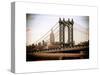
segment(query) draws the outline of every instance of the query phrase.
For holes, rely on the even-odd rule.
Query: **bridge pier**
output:
[[[60,55],[59,60],[62,60],[64,58],[61,56]]]
[[[84,51],[80,51],[81,56],[80,59],[83,59],[84,57]]]

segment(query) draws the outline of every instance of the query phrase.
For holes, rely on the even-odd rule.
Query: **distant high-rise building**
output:
[[[40,43],[39,41],[38,46],[41,46],[41,42]]]
[[[44,46],[48,45],[47,44],[43,39],[42,44]]]
[[[54,44],[55,40],[54,34],[52,29],[51,31],[50,36],[50,44]]]

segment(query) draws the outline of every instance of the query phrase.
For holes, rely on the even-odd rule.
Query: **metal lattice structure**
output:
[[[67,25],[68,29],[68,42],[69,46],[73,46],[73,26],[74,22],[72,18],[71,22],[69,18],[66,22],[64,18],[63,19],[62,21],[60,17],[59,19],[59,41],[62,47],[63,46],[65,45],[65,28]]]

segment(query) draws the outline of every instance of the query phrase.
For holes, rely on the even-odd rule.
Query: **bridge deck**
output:
[[[45,57],[79,57],[84,55],[85,54],[77,53],[33,53],[34,56]]]
[[[31,58],[31,60],[56,60],[60,59],[58,60],[69,59],[83,59],[88,58],[86,51],[87,53],[89,49],[88,48],[90,47],[85,46],[83,47],[76,47],[72,48],[74,47],[70,48],[65,48],[57,49],[47,50],[43,50],[35,52],[28,53],[28,54]],[[71,52],[70,53],[70,51],[71,51]],[[74,52],[73,53],[73,51],[74,51]],[[78,52],[77,53],[77,51],[78,51]]]
[[[88,48],[88,46],[81,46],[83,47],[78,47],[66,48],[60,48],[59,50],[59,48],[47,50],[40,50],[35,52],[56,52],[69,51],[75,51],[75,50],[79,51],[77,50],[81,51],[86,50],[84,49]]]

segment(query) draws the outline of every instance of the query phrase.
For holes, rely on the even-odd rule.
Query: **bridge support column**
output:
[[[68,26],[69,29],[69,33],[70,31],[69,35],[70,43],[69,41],[71,48],[73,45],[73,26],[74,22],[72,18],[71,22],[70,20],[68,20],[69,28]]]
[[[81,56],[80,59],[83,59],[84,57],[84,51],[80,51]]]
[[[68,43],[70,43],[70,28],[68,26]]]
[[[69,37],[69,41],[71,48],[73,45],[73,26],[72,24],[69,28],[69,32],[70,32],[68,36],[69,36],[68,39]]]
[[[62,21],[61,22],[61,17],[59,20],[59,40],[62,48],[64,46],[65,40],[65,31],[64,33],[65,28]]]
[[[62,60],[64,58],[60,56],[59,59],[60,60]]]

